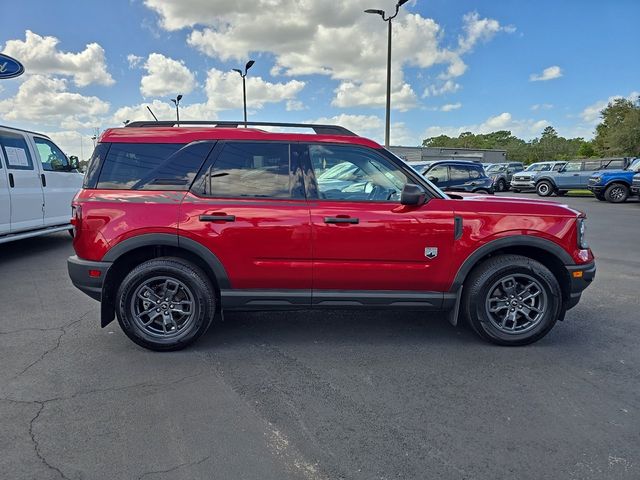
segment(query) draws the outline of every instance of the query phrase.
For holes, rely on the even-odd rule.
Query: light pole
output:
[[[400,7],[410,0],[399,0],[396,5],[395,12],[392,16],[387,17],[385,11],[377,9],[369,9],[365,10],[365,13],[380,15],[384,21],[388,22],[388,41],[387,64],[387,75],[386,98],[386,113],[385,136],[385,146],[390,147],[390,118],[391,96],[391,63],[392,41],[392,21],[398,14]]]
[[[244,72],[239,69],[232,69],[236,72],[239,73],[242,79],[243,91],[243,95],[244,117],[244,123],[245,129],[247,126],[247,113],[246,90],[246,77],[249,69],[253,66],[255,62],[254,60],[249,60],[245,66]]]
[[[171,99],[171,101],[175,104],[176,110],[177,125],[178,127],[180,126],[179,111],[179,105],[180,101],[183,97],[183,96],[179,94],[175,99]]]

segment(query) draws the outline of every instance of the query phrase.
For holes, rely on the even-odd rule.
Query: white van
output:
[[[82,187],[83,175],[77,171],[77,161],[71,162],[63,152],[46,135],[8,127],[0,126],[0,243],[32,237],[65,230],[71,230],[71,200]]]

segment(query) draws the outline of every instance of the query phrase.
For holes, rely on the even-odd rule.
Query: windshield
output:
[[[533,164],[528,166],[525,170],[526,171],[549,171],[552,167],[548,164]]]
[[[488,173],[497,173],[506,171],[506,166],[502,165],[493,165],[486,169],[487,174]]]

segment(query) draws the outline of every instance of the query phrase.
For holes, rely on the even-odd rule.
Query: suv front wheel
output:
[[[552,195],[554,191],[554,187],[553,186],[550,182],[546,181],[540,181],[536,186],[536,191],[539,196],[543,196],[544,197]]]
[[[178,350],[184,348],[195,341],[206,332],[212,322],[215,312],[215,291],[206,274],[198,267],[182,259],[166,257],[149,260],[135,267],[123,280],[117,292],[116,312],[119,323],[125,334],[138,345],[152,350],[163,351]]]
[[[462,308],[473,330],[484,339],[499,345],[513,346],[530,344],[544,337],[555,324],[561,312],[562,304],[561,290],[557,279],[544,265],[532,259],[517,255],[500,255],[487,260],[475,268],[464,285]]]

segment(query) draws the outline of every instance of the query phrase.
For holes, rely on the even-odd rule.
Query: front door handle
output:
[[[14,188],[15,186],[14,177],[12,173],[9,173],[9,184],[11,188]]]
[[[202,222],[235,222],[236,218],[234,215],[227,215],[223,213],[219,214],[201,215],[200,214],[199,219]]]
[[[41,178],[42,186],[44,187],[48,186],[47,185],[45,174],[41,174]]]
[[[359,218],[353,218],[345,216],[339,216],[337,217],[325,217],[324,219],[324,223],[327,224],[359,224]]]

